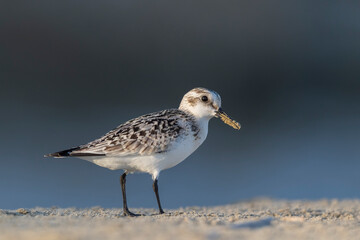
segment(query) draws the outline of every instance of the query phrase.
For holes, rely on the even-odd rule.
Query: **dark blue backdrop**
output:
[[[6,1],[0,9],[0,120],[0,151],[1,155],[0,180],[0,208],[12,208],[55,205],[84,207],[96,205],[107,207],[121,207],[119,180],[121,171],[111,171],[77,159],[44,159],[43,154],[82,144],[98,137],[124,121],[142,114],[166,108],[177,107],[184,93],[194,87],[201,86],[213,89],[222,95],[224,109],[243,125],[239,133],[217,120],[211,120],[208,138],[202,147],[179,166],[161,173],[159,181],[160,192],[165,209],[193,205],[207,205],[224,204],[259,196],[282,198],[360,198],[360,147],[360,89],[359,4],[355,2],[273,1],[146,1],[47,1],[26,2]],[[137,174],[128,177],[128,195],[130,207],[156,207],[156,201],[151,188],[151,177],[145,174]]]

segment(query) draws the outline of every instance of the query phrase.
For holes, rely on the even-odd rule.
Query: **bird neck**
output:
[[[197,135],[196,134],[197,138],[195,139],[199,140],[196,142],[200,145],[206,138],[208,133],[208,126],[209,120],[212,118],[206,117],[200,117],[193,114],[189,109],[185,108],[181,109],[183,108],[179,107],[179,111],[180,110],[191,116],[195,125],[195,126],[198,130]],[[196,132],[196,129],[195,130]]]

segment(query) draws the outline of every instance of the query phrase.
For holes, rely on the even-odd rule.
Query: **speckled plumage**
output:
[[[128,121],[112,130],[102,137],[87,144],[81,146],[77,149],[71,152],[69,156],[75,156],[79,154],[83,156],[87,153],[91,154],[118,155],[124,156],[136,154],[143,155],[149,155],[157,153],[162,153],[168,151],[176,140],[186,135],[192,134],[195,138],[199,132],[199,128],[193,116],[179,109],[169,109],[144,115]]]

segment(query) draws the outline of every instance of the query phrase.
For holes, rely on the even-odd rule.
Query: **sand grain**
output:
[[[99,207],[95,207],[87,209],[67,208],[42,208],[7,210],[0,210],[0,240],[15,239],[63,240],[70,239],[194,239],[304,239],[357,239],[360,235],[360,200],[347,200],[293,201],[262,199],[251,200],[235,204],[215,207],[192,207],[169,210],[163,215],[154,215],[156,209],[131,209],[135,212],[140,212],[146,216],[133,218],[121,216],[121,209],[106,209]]]

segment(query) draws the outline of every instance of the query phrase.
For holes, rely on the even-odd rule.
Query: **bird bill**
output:
[[[232,119],[220,108],[216,113],[216,117],[218,117],[226,124],[234,128],[235,129],[239,130],[241,127],[241,125],[239,123]]]

